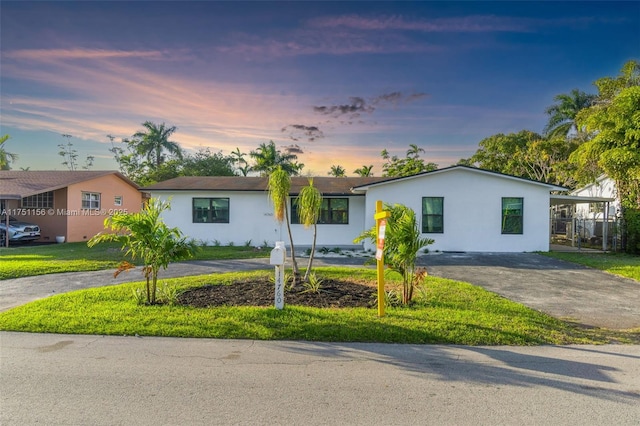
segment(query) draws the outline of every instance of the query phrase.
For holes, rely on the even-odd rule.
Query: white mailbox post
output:
[[[270,254],[270,264],[275,266],[275,309],[283,309],[284,305],[284,267],[286,255],[286,249],[283,241],[278,241],[275,243],[275,247]]]

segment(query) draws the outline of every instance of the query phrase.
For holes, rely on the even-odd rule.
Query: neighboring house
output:
[[[579,203],[575,205],[573,216],[578,222],[580,234],[584,239],[599,239],[603,237],[603,224],[605,221],[609,223],[608,232],[609,237],[616,235],[613,224],[620,218],[621,206],[614,180],[605,175],[601,175],[592,183],[571,192],[572,196],[595,198],[591,202],[585,203]],[[609,199],[613,201],[596,201],[597,198]]]
[[[39,241],[50,242],[56,241],[56,237],[64,237],[67,242],[86,241],[99,232],[104,230],[104,219],[116,211],[135,212],[141,210],[143,195],[136,184],[117,171],[0,171],[0,211],[7,211],[9,215],[21,220],[39,225],[42,234]]]
[[[417,214],[423,235],[436,240],[429,250],[453,251],[504,252],[549,251],[549,211],[552,191],[566,191],[566,188],[466,166],[454,166],[401,178],[343,178],[315,177],[314,184],[323,194],[325,200],[317,235],[319,247],[351,246],[354,238],[372,226],[376,199],[390,204],[400,203],[412,208]],[[171,210],[163,214],[168,225],[179,227],[186,235],[208,243],[262,245],[264,241],[271,245],[277,240],[288,242],[286,226],[278,224],[273,217],[273,209],[267,191],[267,178],[247,177],[180,177],[143,188],[153,197],[171,200]],[[297,223],[294,204],[292,231],[295,245],[310,246],[313,232]],[[307,178],[294,176],[290,195],[293,200],[301,187],[307,184]],[[366,242],[365,248],[373,248]]]

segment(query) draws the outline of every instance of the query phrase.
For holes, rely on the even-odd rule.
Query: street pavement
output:
[[[5,426],[22,425],[364,425],[640,425],[640,347],[628,345],[581,346],[495,347],[301,342],[64,335],[0,332],[0,424]]]

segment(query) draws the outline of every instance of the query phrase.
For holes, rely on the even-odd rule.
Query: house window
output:
[[[422,197],[422,233],[444,233],[443,224],[443,197]]]
[[[229,223],[229,198],[193,198],[193,207],[192,211],[193,217],[193,223]]]
[[[589,212],[592,213],[601,213],[603,212],[605,208],[604,206],[604,202],[600,202],[596,203],[590,203],[589,206]]]
[[[100,209],[101,204],[100,202],[101,198],[101,194],[99,193],[86,192],[82,192],[82,209]]]
[[[115,196],[114,199],[114,206],[122,206],[123,202],[123,197],[121,196]]]
[[[509,197],[502,197],[502,234],[523,234],[523,198]]]
[[[22,198],[22,208],[53,208],[53,191],[48,191],[50,192],[46,192]]]
[[[323,198],[321,206],[319,218],[317,224],[349,224],[349,202],[348,198]],[[300,222],[298,215],[297,199],[293,198],[291,200],[291,224],[299,224]]]

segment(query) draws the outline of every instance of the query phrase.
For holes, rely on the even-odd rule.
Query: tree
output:
[[[353,171],[355,172],[353,173],[361,177],[368,177],[373,176],[372,169],[373,169],[373,165],[363,165],[363,166]]]
[[[399,273],[403,279],[403,295],[402,300],[403,304],[409,304],[412,299],[414,288],[424,276],[416,268],[416,259],[418,251],[425,246],[433,244],[434,240],[422,237],[418,224],[415,213],[412,209],[400,204],[396,204],[392,206],[387,204],[384,208],[392,214],[387,218],[384,248],[384,260],[388,268]],[[368,238],[374,245],[377,238],[375,226],[356,238],[353,242],[357,243]]]
[[[11,162],[15,162],[18,158],[18,155],[13,153],[7,152],[3,146],[10,137],[8,134],[0,137],[0,170],[11,170]]]
[[[591,106],[596,98],[594,94],[588,94],[577,89],[573,89],[569,94],[560,94],[554,97],[556,103],[547,108],[545,112],[549,116],[549,120],[544,130],[545,135],[551,138],[562,137],[566,138],[571,134],[579,134],[581,129],[576,126],[575,119],[578,113],[583,109]]]
[[[251,170],[259,172],[261,176],[267,176],[279,167],[289,175],[298,175],[304,166],[305,165],[297,162],[297,155],[284,153],[277,149],[274,142],[270,140],[269,144],[261,143],[257,149],[248,154],[254,159],[254,164],[251,168]]]
[[[615,181],[622,208],[622,214],[627,226],[627,251],[634,253],[640,252],[640,63],[631,60],[623,67],[619,76],[615,79],[607,77],[594,82],[599,92],[597,101],[590,107],[581,111],[576,118],[577,122],[593,134],[593,138],[584,143],[571,155],[570,160],[576,164],[578,168],[595,163],[611,178]]]
[[[251,168],[247,162],[244,157],[247,154],[240,151],[239,147],[236,147],[236,151],[232,151],[230,155],[232,163],[236,166],[238,170],[243,176],[247,176],[247,175]]]
[[[323,197],[319,190],[313,186],[313,178],[309,178],[309,185],[302,188],[301,189],[296,200],[297,204],[297,210],[300,222],[306,228],[313,226],[313,236],[312,245],[307,268],[302,282],[307,282],[309,278],[315,253],[317,230],[317,222],[320,215]]]
[[[61,136],[65,138],[68,142],[57,145],[60,149],[58,155],[62,157],[63,159],[62,165],[66,166],[70,171],[77,170],[77,156],[78,158],[77,150],[73,148],[73,144],[70,140],[73,136],[69,134],[62,134]],[[88,155],[85,160],[85,165],[81,167],[86,170],[89,170],[93,164],[94,156]]]
[[[274,218],[280,223],[285,221],[290,241],[293,276],[293,285],[295,285],[299,272],[295,255],[295,248],[289,220],[287,205],[291,184],[291,177],[280,165],[269,175],[268,184],[269,196],[273,203],[274,207]]]
[[[344,177],[346,176],[346,172],[345,168],[339,165],[332,165],[329,172],[328,171],[328,175],[335,177]]]
[[[104,242],[120,242],[127,255],[134,259],[140,259],[144,264],[143,271],[146,281],[146,298],[147,304],[156,304],[157,279],[160,268],[166,269],[171,261],[177,261],[192,257],[197,247],[193,241],[187,241],[178,228],[169,228],[159,217],[164,210],[170,209],[169,203],[152,198],[139,213],[117,213],[104,220],[105,229],[109,229],[115,233],[100,233],[91,238],[88,242],[89,247]],[[127,269],[130,267],[125,263],[119,270]]]
[[[170,136],[178,129],[174,126],[167,127],[164,123],[158,125],[150,121],[147,121],[142,124],[146,130],[136,132],[133,136],[133,141],[137,153],[147,158],[149,166],[157,168],[167,159],[165,152],[181,160],[183,157],[183,153],[178,143],[169,140]]]
[[[426,151],[414,144],[410,144],[410,146],[406,153],[406,158],[400,158],[396,156],[391,156],[385,148],[380,154],[385,161],[383,165],[383,177],[399,177],[408,176],[423,172],[435,170],[437,169],[438,165],[432,162],[427,163],[419,156]]]
[[[232,156],[224,156],[222,152],[214,153],[208,148],[201,148],[194,154],[185,156],[182,162],[182,171],[181,175],[186,176],[235,176],[234,160]]]

